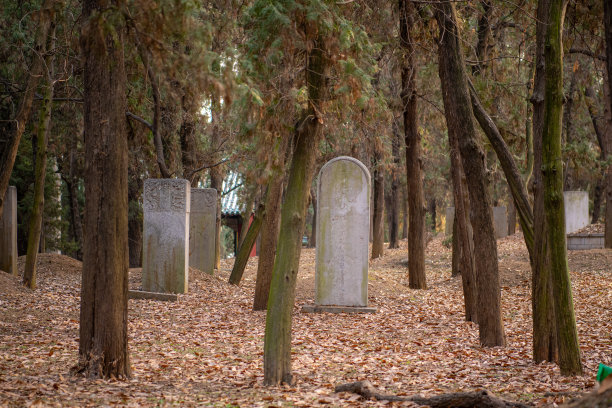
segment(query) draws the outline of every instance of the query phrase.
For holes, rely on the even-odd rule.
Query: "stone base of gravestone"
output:
[[[190,185],[187,180],[179,179],[149,179],[144,181],[143,204],[144,215],[143,220],[143,251],[142,290],[148,292],[175,293],[186,293],[188,289],[189,231]]]
[[[201,189],[191,189],[191,195],[189,241],[189,266],[197,269],[211,275],[214,273],[215,261],[215,251],[217,200],[217,189],[207,188]]]
[[[452,235],[455,212],[455,207],[448,207],[446,208],[445,217],[445,235],[448,236]]]
[[[9,186],[4,197],[3,211],[0,215],[0,270],[4,271],[13,275],[18,275],[17,264],[17,191],[15,186]]]
[[[145,300],[173,301],[178,301],[178,295],[171,293],[165,293],[151,292],[136,290],[128,290],[128,299]]]
[[[370,228],[370,201],[371,181],[369,172],[363,164],[354,158],[343,156],[331,160],[322,167],[318,179],[317,210],[315,294],[315,308],[325,308],[329,311],[337,310],[338,306],[347,310],[358,310],[354,308],[367,308],[368,258],[368,240]]]
[[[507,210],[505,206],[500,206],[498,207],[493,207],[493,215],[494,227],[496,239],[505,238],[508,234],[508,227],[507,214]]]
[[[566,234],[567,234],[577,231],[590,224],[589,215],[589,203],[588,192],[584,191],[565,191],[564,194],[565,220]]]
[[[351,314],[356,313],[376,313],[378,308],[372,307],[361,307],[341,306],[319,305],[304,305],[302,308],[302,312],[309,313],[347,313]]]

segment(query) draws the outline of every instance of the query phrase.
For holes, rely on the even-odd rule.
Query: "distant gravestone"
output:
[[[448,236],[452,235],[453,231],[453,227],[455,212],[455,207],[446,207],[445,218],[445,235]]]
[[[143,291],[166,293],[186,293],[188,289],[189,233],[190,185],[187,180],[179,179],[147,179],[144,184],[144,222],[142,287]]]
[[[210,188],[203,188],[201,189],[191,189],[191,195],[189,241],[189,266],[200,270],[209,274],[213,274],[215,263],[215,250],[217,202],[217,190]]]
[[[17,266],[17,191],[15,186],[9,186],[4,197],[3,211],[0,218],[0,270],[4,271],[13,275],[18,275]]]
[[[334,159],[325,164],[319,173],[318,184],[316,247],[315,306],[305,306],[303,310],[309,312],[375,312],[376,308],[367,308],[368,262],[368,245],[370,226],[370,203],[371,181],[369,171],[360,161],[350,157],[343,156]]]
[[[581,229],[589,224],[589,203],[588,192],[584,191],[564,191],[565,222],[566,234],[572,233]]]
[[[505,238],[508,234],[508,227],[507,214],[507,210],[505,206],[499,206],[497,207],[493,207],[493,214],[494,228],[496,239]]]

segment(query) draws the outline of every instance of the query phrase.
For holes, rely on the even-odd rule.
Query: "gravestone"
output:
[[[564,191],[565,222],[566,234],[572,233],[581,229],[589,224],[589,203],[588,192],[584,191]]]
[[[191,189],[191,195],[189,241],[189,266],[195,268],[212,275],[214,271],[215,261],[216,214],[217,212],[217,189],[207,188]]]
[[[368,246],[370,226],[370,204],[371,180],[369,172],[363,164],[354,158],[342,156],[325,163],[318,176],[316,250],[315,305],[305,306],[303,310],[309,312],[335,312],[342,313],[368,312],[373,313],[376,309],[367,307],[368,263]]]
[[[455,212],[455,207],[446,207],[445,218],[445,235],[448,236],[452,235],[453,231],[453,227]]]
[[[143,291],[166,293],[186,293],[188,289],[189,235],[190,185],[187,180],[179,179],[147,179],[144,184],[143,202],[144,216],[142,287]]]
[[[0,218],[0,270],[4,271],[13,275],[18,275],[17,266],[17,191],[15,186],[9,186],[4,197],[3,211]]]
[[[507,211],[505,206],[498,206],[493,208],[493,216],[495,236],[497,240],[498,239],[508,236],[508,230]]]

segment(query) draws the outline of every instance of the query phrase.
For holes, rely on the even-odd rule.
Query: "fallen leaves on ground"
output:
[[[426,259],[428,290],[408,289],[406,241],[397,250],[386,250],[384,257],[370,261],[369,303],[378,308],[377,314],[307,314],[300,311],[302,305],[314,302],[314,249],[303,249],[294,311],[292,356],[296,385],[277,387],[263,387],[263,339],[266,312],[252,312],[257,258],[250,259],[240,288],[226,283],[234,260],[223,261],[220,271],[213,277],[191,268],[189,278],[189,293],[172,302],[129,300],[129,346],[133,377],[129,381],[91,380],[69,374],[78,357],[79,304],[81,263],[61,255],[43,254],[38,261],[38,289],[31,291],[22,287],[18,278],[0,273],[0,405],[19,406],[246,406],[386,406],[392,403],[364,401],[354,394],[332,392],[337,384],[368,379],[375,387],[387,393],[430,396],[443,393],[486,389],[501,397],[545,406],[560,403],[593,388],[598,362],[612,364],[612,250],[569,251],[569,260],[585,375],[577,377],[562,377],[554,364],[532,362],[530,268],[522,238],[519,234],[498,240],[504,321],[508,347],[482,348],[478,344],[478,326],[464,321],[460,278],[450,278],[451,251],[442,245],[442,235],[428,243]],[[140,286],[140,269],[131,269],[130,288]],[[24,260],[19,262],[21,272]]]

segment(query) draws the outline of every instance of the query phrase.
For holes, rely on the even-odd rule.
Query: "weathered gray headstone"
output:
[[[584,191],[565,191],[564,194],[565,220],[566,233],[568,234],[576,231],[588,225],[589,225],[589,203],[588,192]]]
[[[17,191],[15,186],[9,186],[4,197],[3,211],[0,218],[0,270],[4,271],[13,275],[18,275],[17,266]]]
[[[318,182],[316,249],[315,306],[305,306],[304,311],[353,312],[374,312],[375,308],[367,308],[368,264],[368,242],[370,226],[370,203],[371,181],[369,172],[363,164],[354,158],[343,156],[334,159],[325,164],[319,173]]]
[[[142,287],[143,291],[167,293],[186,293],[188,289],[189,234],[190,186],[188,180],[178,179],[147,179],[144,184],[143,202],[144,216]]]
[[[445,235],[448,236],[452,235],[453,231],[453,227],[455,212],[455,207],[450,206],[452,207],[446,207],[445,218]]]
[[[497,207],[493,207],[493,215],[494,227],[496,239],[498,239],[508,236],[507,210],[505,206],[499,206]]]
[[[213,274],[215,263],[215,239],[217,204],[217,189],[207,188],[202,189],[191,189],[190,225],[189,236],[189,265],[206,273]]]

